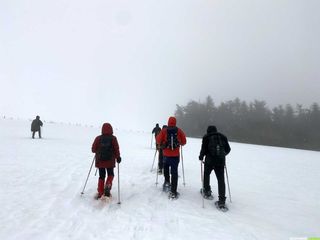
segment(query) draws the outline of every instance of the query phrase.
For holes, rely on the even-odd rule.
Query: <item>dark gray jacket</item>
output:
[[[217,130],[215,126],[209,126],[207,130],[207,134],[204,135],[202,140],[202,144],[200,153],[199,158],[201,160],[205,157],[205,162],[209,164],[218,165],[224,165],[225,163],[225,157],[221,157],[213,156],[211,155],[208,148],[210,139],[210,137],[214,135],[218,135],[221,140],[221,143],[224,149],[224,151],[226,155],[230,153],[231,150],[227,137],[221,133],[217,132]]]

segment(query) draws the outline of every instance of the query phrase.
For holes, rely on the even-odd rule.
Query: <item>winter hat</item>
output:
[[[173,127],[176,126],[176,118],[174,117],[169,117],[168,121],[168,125],[169,127]]]
[[[217,130],[216,126],[210,125],[212,126],[208,126],[207,131],[207,133],[216,133],[217,131]]]

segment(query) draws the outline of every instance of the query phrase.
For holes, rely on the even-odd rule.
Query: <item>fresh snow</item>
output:
[[[320,237],[320,193],[319,180],[320,156],[319,152],[231,143],[232,150],[227,159],[227,164],[232,197],[232,203],[227,199],[229,211],[225,213],[218,211],[214,206],[214,201],[205,200],[205,207],[202,209],[202,199],[199,191],[201,186],[199,154],[201,139],[188,138],[187,144],[183,149],[183,159],[186,185],[183,187],[182,164],[179,165],[179,183],[178,190],[181,194],[179,200],[169,200],[166,194],[161,191],[163,176],[159,176],[159,185],[155,186],[156,176],[155,171],[150,172],[155,150],[150,148],[151,133],[120,130],[114,130],[119,142],[123,161],[120,165],[120,178],[121,204],[117,204],[118,200],[117,187],[117,168],[112,191],[113,199],[110,204],[92,199],[96,191],[98,176],[94,176],[95,171],[93,167],[84,195],[80,195],[93,158],[91,146],[95,136],[100,134],[100,127],[86,127],[57,123],[44,123],[43,139],[31,139],[30,121],[1,119],[0,124],[0,208],[0,239],[37,239],[41,240],[66,239],[155,239],[234,239],[238,240],[263,239],[274,240],[316,236]],[[217,200],[217,183],[213,172],[210,183]]]

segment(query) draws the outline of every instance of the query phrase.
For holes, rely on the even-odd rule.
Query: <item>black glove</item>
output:
[[[201,154],[199,157],[200,162],[201,161],[203,161],[203,157],[204,158]]]
[[[116,163],[120,163],[121,161],[121,157],[119,156],[116,161],[118,162]]]

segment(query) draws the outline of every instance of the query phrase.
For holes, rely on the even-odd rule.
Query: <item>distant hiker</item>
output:
[[[151,144],[151,149],[152,147],[153,143],[152,145],[153,139],[153,133],[156,140],[157,135],[160,133],[161,129],[159,126],[158,122],[155,127],[154,127],[152,131]]]
[[[179,194],[177,191],[178,177],[178,168],[180,157],[180,146],[186,145],[186,138],[185,134],[181,129],[176,126],[176,118],[171,116],[168,120],[168,128],[163,128],[159,134],[156,139],[157,144],[162,148],[163,152],[164,176],[165,180],[163,186],[164,191],[170,190],[169,194],[169,198],[177,198]],[[170,180],[169,167],[171,174],[171,182]]]
[[[225,157],[231,150],[228,141],[227,137],[217,131],[217,128],[214,126],[208,126],[207,133],[203,136],[201,149],[199,157],[199,161],[203,161],[205,155],[204,170],[204,174],[203,185],[201,191],[203,197],[209,199],[213,199],[211,194],[210,177],[212,170],[214,170],[218,183],[218,187],[219,199],[216,203],[220,208],[225,207],[225,199],[226,201],[225,192],[224,167],[225,167]]]
[[[157,148],[159,152],[158,161],[158,174],[162,174],[163,172],[163,150],[160,146],[160,145],[157,144]],[[163,125],[162,128],[163,129],[167,128],[167,125]]]
[[[159,133],[160,133],[161,129],[159,126],[158,122],[154,128],[153,127],[152,134],[156,135],[155,136],[155,139]]]
[[[95,168],[99,168],[98,191],[95,197],[97,200],[103,196],[110,197],[111,195],[110,191],[111,191],[114,174],[115,162],[120,163],[121,161],[119,146],[117,139],[113,134],[113,129],[110,123],[104,123],[102,127],[102,135],[97,136],[94,141],[92,145],[92,152],[95,153]],[[106,173],[107,169],[107,179],[105,183]]]
[[[43,122],[41,121],[39,116],[36,116],[36,119],[33,120],[31,124],[32,138],[36,137],[35,136],[35,134],[37,131],[40,139],[41,137],[41,127],[43,126]]]

